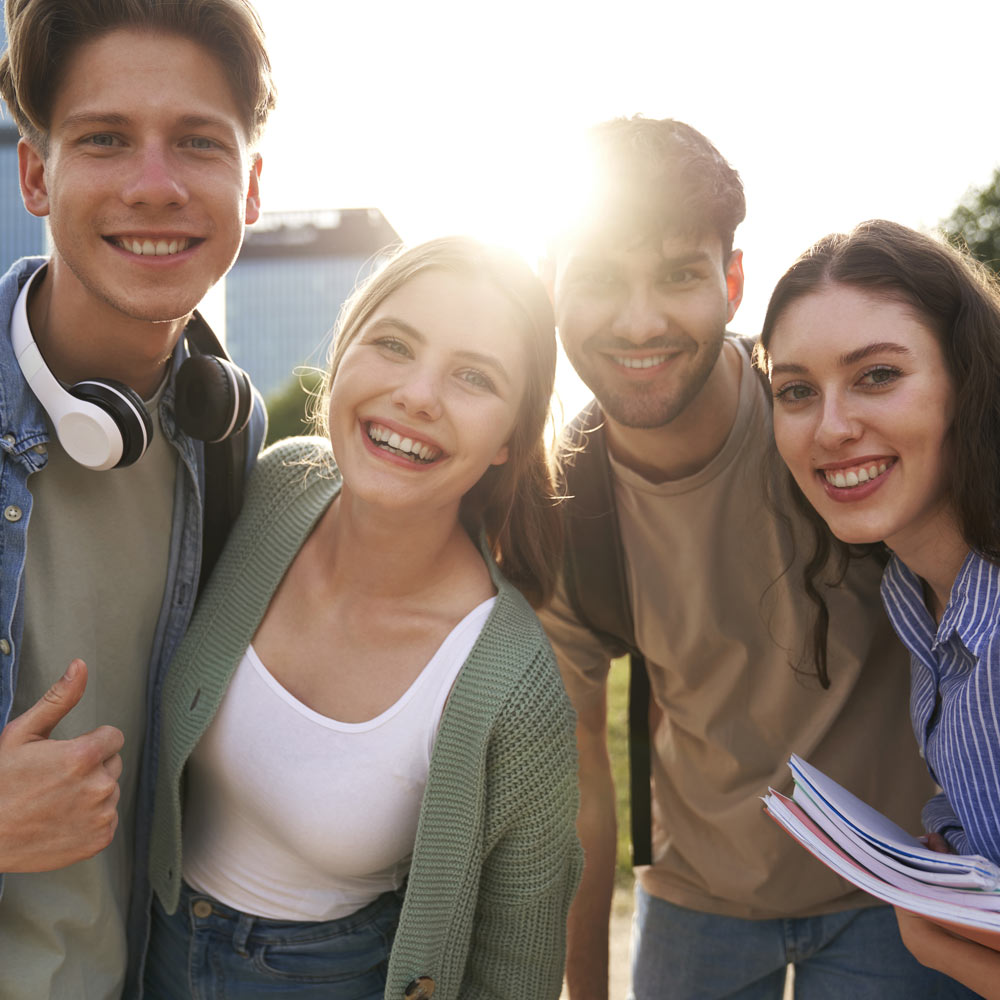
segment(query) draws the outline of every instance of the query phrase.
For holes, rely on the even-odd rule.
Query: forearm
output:
[[[614,785],[602,726],[600,738],[594,733],[585,733],[578,738],[580,757],[580,808],[577,830],[585,854],[585,866],[580,886],[570,910],[568,925],[566,978],[571,1000],[606,1000],[608,993],[608,941],[610,910],[616,864],[617,834]]]
[[[608,935],[616,856],[616,831],[612,804],[609,822],[595,822],[589,830],[581,820],[578,831],[585,854],[585,865],[581,883],[570,910],[568,925],[566,978],[571,1000],[606,1000],[608,993],[609,962],[608,957]]]
[[[920,916],[897,909],[897,917],[904,944],[921,964],[947,975],[989,1000],[1000,1000],[1000,952],[964,937]]]

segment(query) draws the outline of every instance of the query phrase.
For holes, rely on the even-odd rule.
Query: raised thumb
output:
[[[81,699],[85,690],[88,674],[86,665],[82,659],[74,659],[69,665],[64,675],[52,685],[36,703],[19,716],[9,722],[3,733],[4,743],[16,742],[20,743],[49,738],[53,729]]]

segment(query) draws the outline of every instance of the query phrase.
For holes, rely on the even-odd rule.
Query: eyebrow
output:
[[[121,128],[129,126],[133,121],[128,116],[115,112],[81,112],[69,116],[61,122],[60,127],[67,130],[86,127],[104,126]],[[189,114],[181,117],[178,123],[185,128],[216,128],[230,133],[234,131],[232,123],[218,118],[196,114]]]
[[[657,265],[657,270],[672,270],[690,265],[703,263],[711,258],[709,254],[701,249],[680,254],[667,256],[660,256]],[[615,254],[603,254],[595,251],[594,253],[582,253],[578,256],[572,258],[567,265],[567,270],[580,266],[584,267],[593,266],[616,266]]]
[[[885,353],[910,356],[911,351],[905,346],[891,342],[876,342],[843,354],[839,357],[837,363],[839,367],[846,367],[857,363],[872,355]],[[770,374],[805,374],[809,370],[807,366],[793,363],[775,363],[770,366]]]
[[[462,350],[455,352],[457,358],[474,363],[487,366],[495,370],[506,382],[510,383],[511,379],[500,359],[494,355],[482,352],[467,350]],[[426,344],[428,339],[422,332],[405,321],[395,317],[387,316],[377,320],[369,329],[376,330],[386,326],[397,329],[411,337],[421,344]]]

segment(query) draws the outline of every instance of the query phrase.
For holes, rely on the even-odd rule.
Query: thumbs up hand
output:
[[[70,740],[50,739],[51,730],[79,703],[87,684],[87,667],[77,658],[36,704],[12,720],[0,732],[0,872],[31,872],[58,869],[96,854],[111,843],[118,821],[117,809],[124,737],[120,730],[105,725]]]

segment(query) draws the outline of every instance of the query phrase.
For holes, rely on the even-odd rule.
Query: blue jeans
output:
[[[816,917],[761,920],[750,920],[709,914],[676,906],[649,894],[637,885],[632,938],[632,1000],[782,1000],[787,965],[794,965],[796,1000],[970,1000],[977,995],[949,978],[920,965],[902,945],[893,909],[886,906],[850,910]]]
[[[388,892],[352,915],[326,922],[279,921],[247,915],[183,885],[177,912],[170,917],[154,898],[150,942],[145,974],[145,1000],[215,1000],[222,997],[255,1000],[282,995],[329,1000],[383,1000],[389,958],[402,904],[402,893]]]

